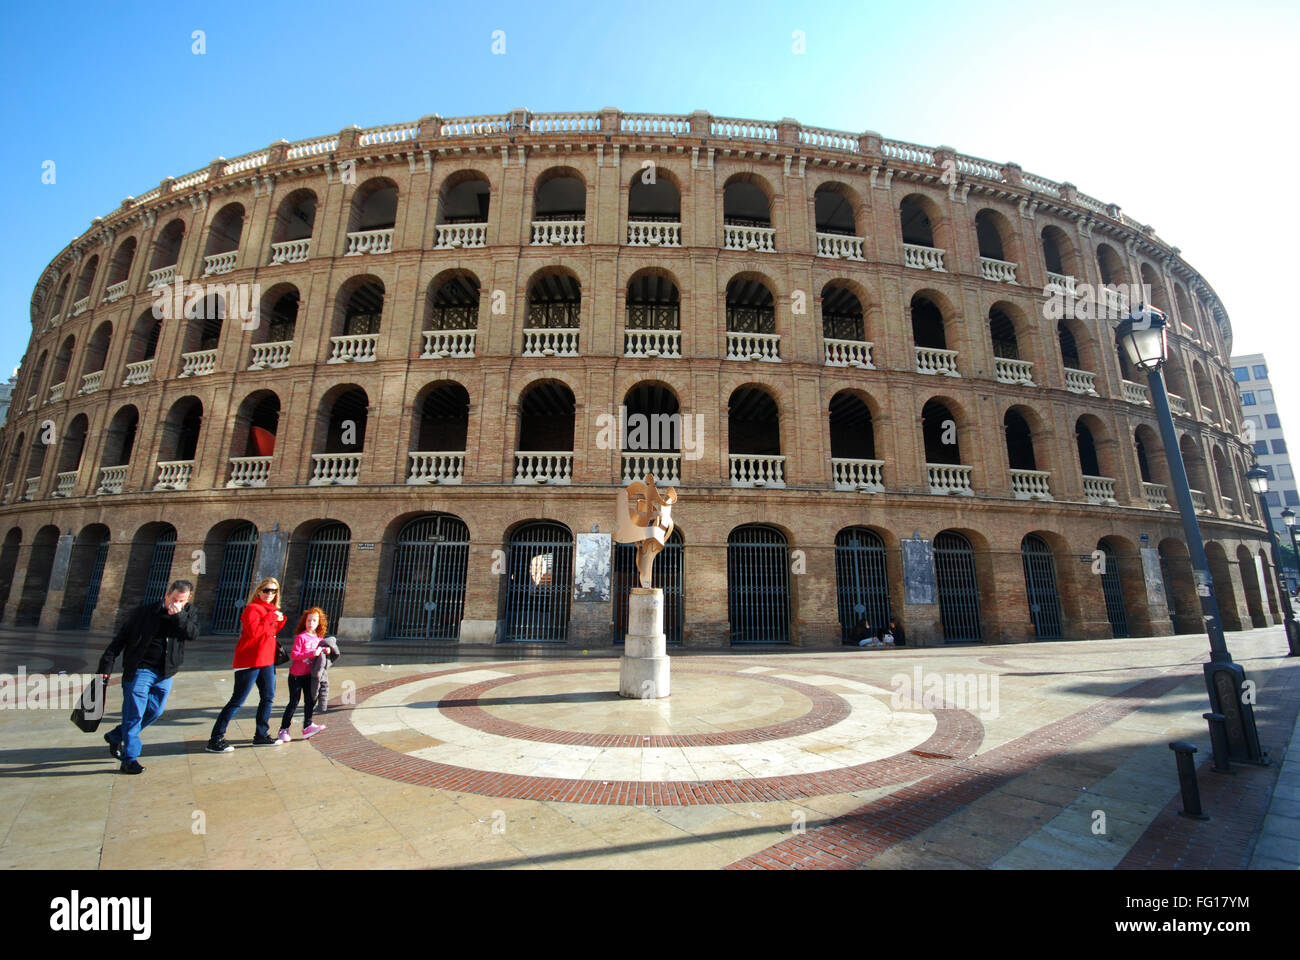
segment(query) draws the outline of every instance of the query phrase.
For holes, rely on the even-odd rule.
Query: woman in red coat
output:
[[[276,636],[286,618],[280,610],[280,585],[275,578],[266,578],[258,584],[241,613],[241,632],[235,649],[233,665],[235,670],[234,688],[230,699],[222,710],[214,726],[206,748],[208,752],[227,753],[234,749],[223,737],[230,721],[245,701],[255,682],[260,698],[256,720],[256,734],[252,743],[259,745],[279,745],[280,741],[269,736],[269,723],[272,715],[275,683]]]

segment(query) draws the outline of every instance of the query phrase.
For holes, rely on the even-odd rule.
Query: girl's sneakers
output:
[[[291,736],[288,728],[283,728],[278,731],[277,738],[280,743],[287,743],[291,741]]]
[[[303,728],[303,738],[308,739],[317,733],[325,729],[325,726],[313,723]]]

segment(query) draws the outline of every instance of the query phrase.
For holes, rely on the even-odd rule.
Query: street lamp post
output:
[[[1167,358],[1166,315],[1156,308],[1139,304],[1117,329],[1117,339],[1133,365],[1147,374],[1151,397],[1157,416],[1174,494],[1178,505],[1190,559],[1195,589],[1199,599],[1210,644],[1210,660],[1203,666],[1212,712],[1224,716],[1231,760],[1264,765],[1269,763],[1261,747],[1253,714],[1253,686],[1247,684],[1243,668],[1233,661],[1227,647],[1202,538],[1160,368]]]
[[[1280,551],[1275,530],[1272,523],[1266,496],[1268,488],[1268,473],[1257,464],[1244,474],[1253,492],[1257,495],[1265,525],[1268,529],[1276,584],[1279,594],[1279,602],[1283,605],[1284,622],[1290,656],[1300,656],[1300,652],[1297,648],[1297,626],[1286,588],[1281,576],[1280,559]]]
[[[1284,508],[1281,512],[1281,516],[1289,534],[1293,551],[1293,560],[1295,560],[1297,567],[1297,579],[1300,580],[1300,547],[1297,543],[1296,531],[1295,527],[1296,523],[1296,513],[1289,508]]]

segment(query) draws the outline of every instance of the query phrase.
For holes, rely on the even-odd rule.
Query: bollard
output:
[[[1225,715],[1211,712],[1203,714],[1203,718],[1208,721],[1213,753],[1213,763],[1212,770],[1219,773],[1236,774],[1231,769]]]
[[[1207,820],[1210,818],[1202,812],[1201,807],[1195,765],[1193,755],[1198,751],[1194,745],[1184,742],[1173,742],[1168,745],[1175,753],[1184,809],[1179,811],[1179,815],[1201,820]]]

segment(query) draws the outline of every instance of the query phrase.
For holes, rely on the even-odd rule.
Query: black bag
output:
[[[290,654],[286,651],[284,645],[277,640],[276,645],[275,666],[280,666],[290,661]]]
[[[71,721],[82,731],[88,733],[96,732],[105,712],[107,680],[103,675],[95,675],[92,683],[85,688],[78,705],[71,714]]]

